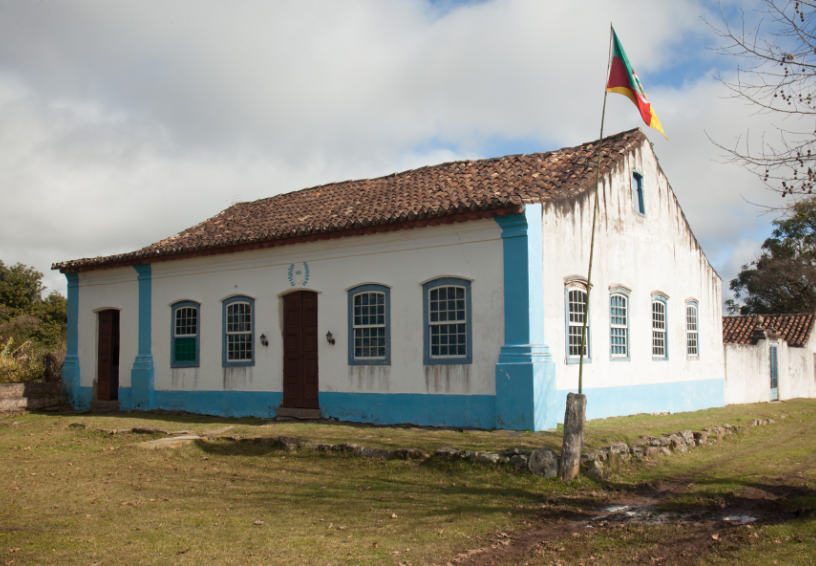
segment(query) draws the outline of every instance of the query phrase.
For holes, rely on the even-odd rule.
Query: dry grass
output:
[[[549,498],[580,494],[583,504],[615,495],[614,486],[601,487],[584,478],[570,486],[504,470],[462,463],[383,461],[307,451],[288,453],[259,445],[218,440],[164,451],[144,451],[132,445],[151,436],[123,433],[112,435],[95,430],[152,426],[171,431],[272,436],[289,435],[316,442],[349,442],[382,447],[412,446],[428,451],[444,445],[483,450],[520,446],[560,445],[560,433],[515,433],[303,424],[199,417],[188,415],[89,415],[31,414],[0,421],[0,563],[80,565],[95,564],[265,564],[442,564],[463,550],[482,546],[498,532],[516,529],[536,520]],[[785,448],[798,466],[815,464],[812,447],[813,417],[807,426],[797,417],[754,431],[751,435],[654,464],[633,466],[617,480],[629,482],[694,473],[701,490],[690,495],[707,504],[712,491],[748,489],[759,481],[746,477],[749,461],[758,477],[795,477],[796,470],[777,460],[774,435],[787,430],[792,439]],[[588,443],[597,445],[647,432],[663,432],[729,422],[734,425],[751,418],[795,411],[816,411],[814,400],[656,417],[640,416],[589,422]],[[585,560],[598,542],[587,541],[573,563]],[[615,539],[602,544],[626,548],[627,541]],[[759,451],[736,458],[756,442]],[[787,531],[777,536],[801,536],[805,531]],[[648,545],[657,532],[638,538]],[[88,429],[68,426],[78,422],[90,425]],[[677,506],[689,503],[678,496]]]

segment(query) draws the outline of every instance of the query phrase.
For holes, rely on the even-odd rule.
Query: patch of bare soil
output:
[[[624,529],[656,529],[657,540],[633,544],[629,550],[616,556],[615,564],[632,565],[688,566],[698,563],[700,556],[713,551],[728,552],[728,548],[744,544],[749,536],[742,527],[781,522],[814,512],[810,509],[790,510],[784,507],[784,499],[804,495],[800,489],[780,484],[748,487],[735,494],[699,507],[687,506],[677,511],[666,511],[661,505],[686,490],[688,482],[674,481],[642,486],[628,493],[620,494],[601,504],[591,497],[566,500],[550,499],[533,521],[521,529],[499,534],[489,545],[466,552],[436,566],[489,566],[525,564],[529,561],[539,564],[576,564],[588,566],[596,561],[589,540],[601,534],[612,540],[632,538],[621,534]]]

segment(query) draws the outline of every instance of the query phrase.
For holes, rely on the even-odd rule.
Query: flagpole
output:
[[[598,148],[598,157],[596,171],[596,177],[595,194],[593,214],[589,263],[586,290],[586,297],[584,317],[582,328],[581,341],[581,348],[579,352],[579,375],[578,394],[582,394],[583,363],[584,355],[586,348],[586,336],[587,324],[589,316],[589,302],[591,286],[591,278],[593,262],[595,237],[597,214],[598,216],[598,195],[600,175],[601,158],[603,141],[603,129],[605,117],[605,110],[608,91],[606,89],[609,78],[609,74],[611,63],[612,31],[612,25],[610,22],[610,30],[608,63],[604,87],[604,98]]]

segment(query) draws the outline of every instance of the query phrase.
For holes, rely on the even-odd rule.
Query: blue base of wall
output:
[[[343,420],[381,424],[396,424],[407,423],[428,426],[473,427],[491,429],[495,427],[495,397],[490,395],[392,394],[319,392],[319,400],[322,414],[326,417],[331,417]]]
[[[91,401],[93,396],[93,391],[91,387],[86,387],[80,386],[74,388],[73,399],[69,399],[69,403],[75,410],[89,410]]]
[[[489,429],[496,427],[496,397],[487,395],[385,394],[321,392],[319,398],[322,415],[327,418],[386,425],[408,423],[426,426],[474,427]],[[724,379],[660,384],[587,389],[587,419],[593,419],[642,413],[665,412],[677,413],[724,406]],[[264,418],[273,418],[282,401],[282,392],[212,391],[168,391],[158,390],[154,392],[156,409],[175,410],[208,415],[234,417],[254,416]],[[553,396],[556,401],[546,416],[546,428],[553,428],[555,422],[562,422],[568,390],[557,390]],[[72,405],[79,410],[89,410],[92,397],[92,387],[78,387]],[[119,388],[119,404],[121,412],[135,409],[130,387]]]
[[[271,418],[276,416],[276,410],[282,402],[282,393],[278,392],[222,391],[177,391],[155,390],[155,404],[157,409],[178,410],[201,414],[231,417],[241,417],[252,416],[264,418]]]
[[[642,413],[669,412],[673,413],[692,411],[708,408],[725,406],[724,379],[709,380],[587,389],[583,391],[587,398],[586,419],[593,419]],[[563,423],[567,394],[577,390],[558,390],[556,410],[560,410],[557,422]]]

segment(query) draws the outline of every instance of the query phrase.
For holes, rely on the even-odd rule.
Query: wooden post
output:
[[[583,361],[586,349],[586,332],[590,311],[589,306],[596,226],[598,207],[601,162],[603,142],[603,131],[609,72],[611,64],[612,32],[612,27],[610,22],[610,37],[607,72],[605,77],[604,94],[596,171],[596,177],[588,273],[585,298],[584,318],[582,327],[581,342],[581,348],[579,352],[579,367],[578,394],[568,393],[564,424],[564,432],[561,456],[559,464],[559,475],[562,481],[569,481],[575,478],[580,472],[580,461],[583,448],[584,429],[586,410],[586,398],[583,394]]]
[[[586,403],[586,396],[582,394],[568,393],[564,423],[564,430],[562,450],[559,462],[559,477],[565,482],[572,480],[579,474],[581,457],[583,446]]]

